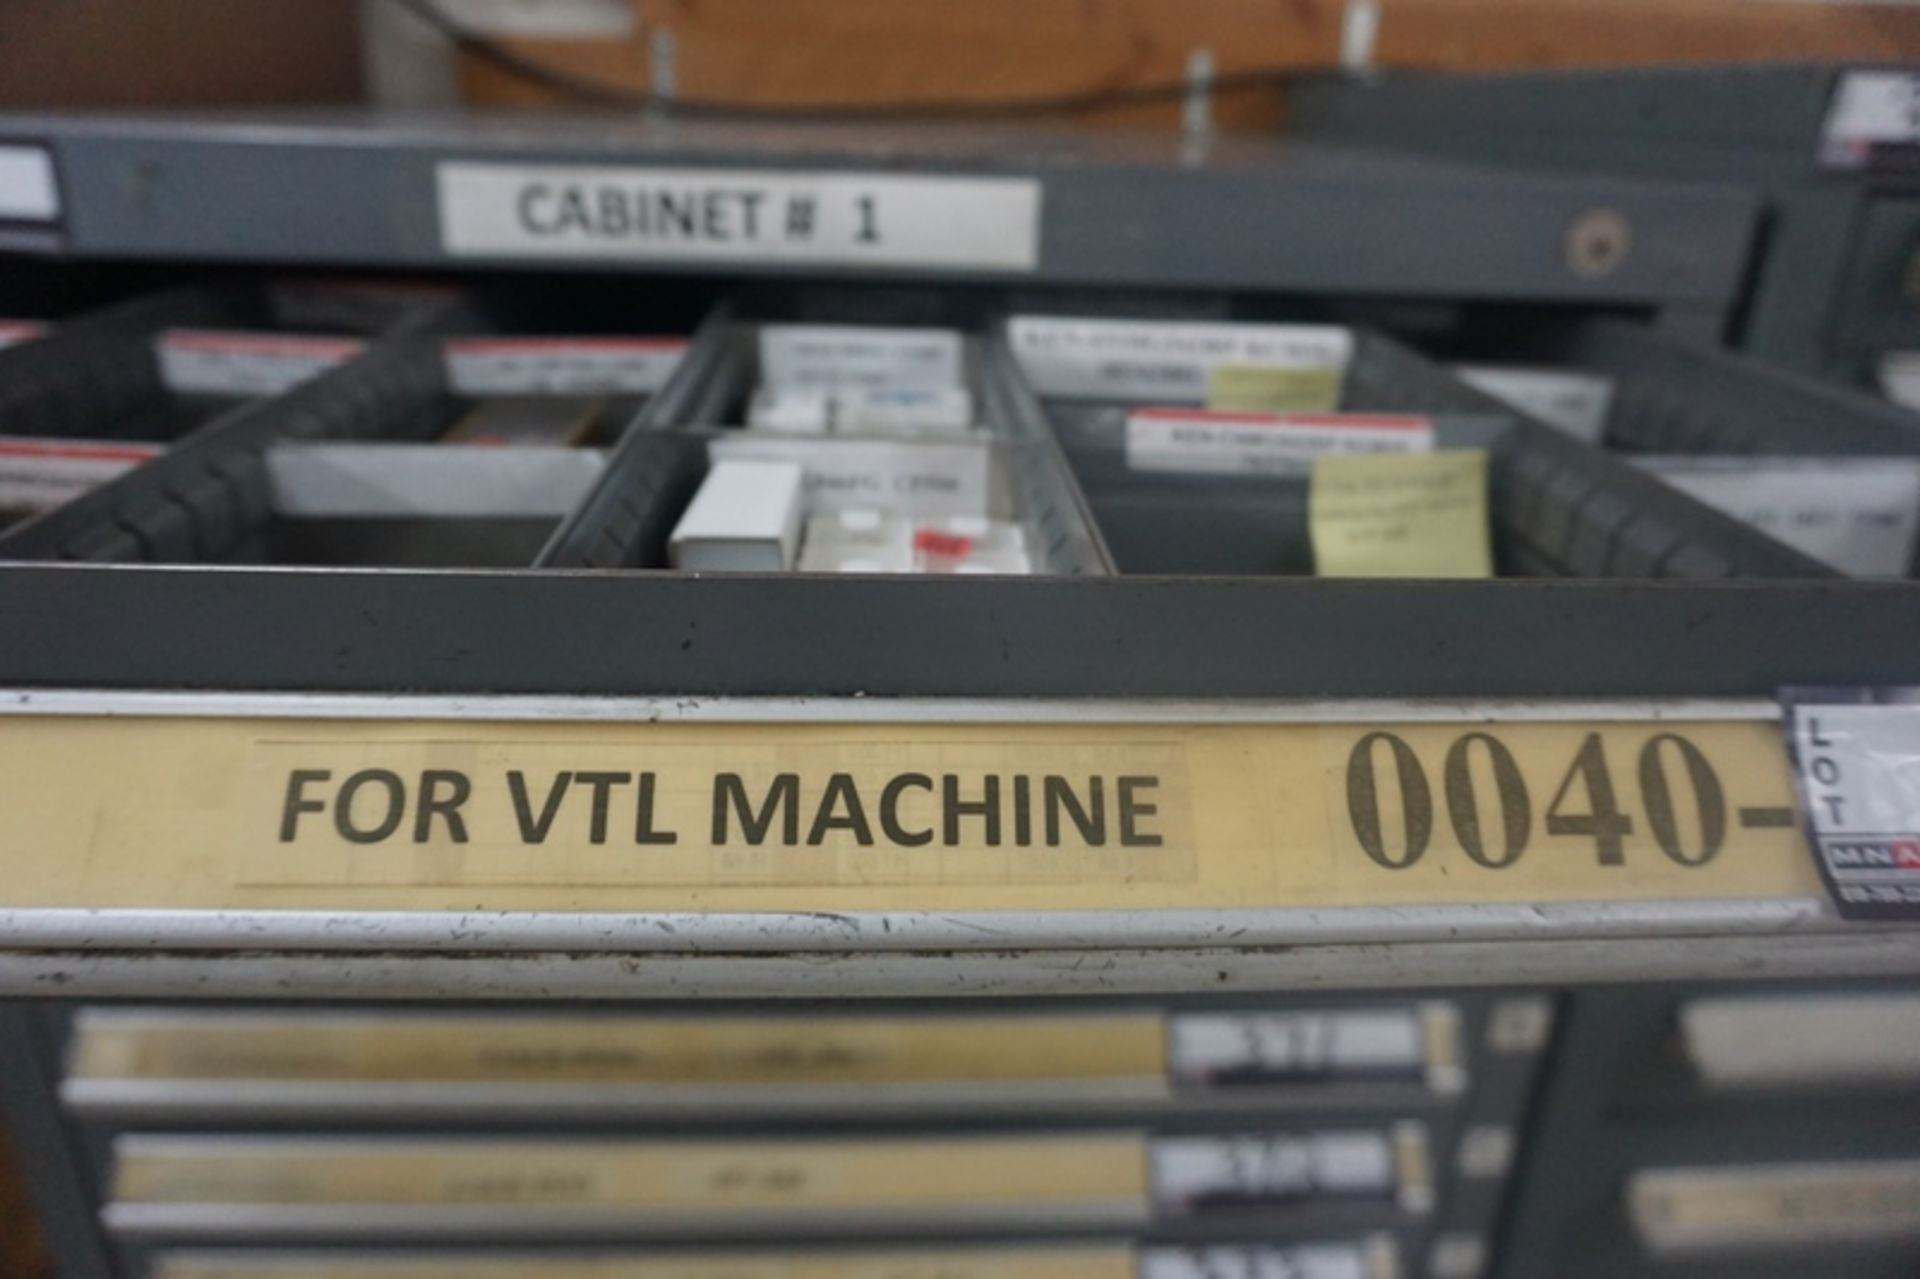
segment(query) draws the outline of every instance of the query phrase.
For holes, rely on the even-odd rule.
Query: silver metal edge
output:
[[[1160,723],[1201,725],[1414,722],[1617,722],[1780,721],[1783,712],[1775,701],[1756,699],[1406,701],[1389,699],[1272,701],[1058,700],[918,699],[819,697],[765,698],[496,695],[481,697],[450,695],[130,691],[0,688],[0,715],[471,720],[566,722],[613,722],[1009,724]]]
[[[1033,950],[1251,948],[1280,946],[1664,936],[1675,934],[1731,935],[1839,931],[1842,927],[1823,900],[1765,899],[1438,906],[1353,907],[1324,909],[848,914],[812,912],[739,914],[371,911],[245,911],[42,909],[0,910],[0,944],[10,950],[77,950],[374,951],[639,953],[717,958],[726,954]],[[1892,929],[1868,930],[1854,924],[1847,933],[1888,937]]]
[[[1859,929],[1842,933],[1585,938],[1546,935],[1532,940],[1366,943],[1248,948],[1044,950],[662,955],[571,953],[507,954],[136,954],[69,951],[0,953],[0,995],[159,998],[207,997],[291,999],[552,999],[834,998],[839,1000],[964,995],[1173,994],[1566,984],[1597,981],[1758,980],[1839,975],[1855,978],[1920,975],[1920,933]]]

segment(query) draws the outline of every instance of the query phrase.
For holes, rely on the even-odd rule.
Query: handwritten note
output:
[[[1215,366],[1208,373],[1206,407],[1219,410],[1267,412],[1331,412],[1339,407],[1343,367],[1291,367],[1274,364],[1228,363]]]
[[[1320,457],[1313,466],[1309,499],[1309,525],[1317,573],[1322,576],[1421,578],[1487,578],[1493,574],[1488,512],[1488,461],[1484,450],[1461,450],[1416,454],[1388,454]]]

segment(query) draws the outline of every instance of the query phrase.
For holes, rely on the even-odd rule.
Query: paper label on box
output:
[[[1605,434],[1614,392],[1613,379],[1597,375],[1557,369],[1493,366],[1455,365],[1454,372],[1469,385],[1545,423],[1586,442],[1598,444]]]
[[[0,509],[39,511],[58,506],[160,455],[164,451],[161,445],[132,442],[0,437]]]
[[[1208,400],[1210,376],[1221,365],[1257,366],[1279,370],[1332,372],[1337,402],[1339,376],[1351,358],[1352,334],[1339,326],[1134,321],[1019,316],[1008,321],[1008,341],[1037,395],[1061,398],[1146,401],[1164,404],[1202,404]],[[1333,402],[1300,407],[1333,408]]]
[[[799,462],[806,470],[804,485],[805,507],[809,511],[872,507],[907,515],[974,515],[993,509],[992,452],[987,444],[774,436],[734,432],[710,444],[712,458],[750,458]]]
[[[517,259],[671,260],[801,263],[842,267],[917,267],[998,272],[1030,272],[1038,267],[1042,183],[1034,179],[807,171],[442,162],[436,170],[442,248],[452,256]]]
[[[1428,418],[1352,414],[1296,415],[1233,413],[1207,410],[1139,409],[1127,416],[1126,459],[1129,470],[1205,474],[1306,475],[1318,457],[1346,454],[1427,452],[1433,448],[1433,428]]]
[[[776,389],[858,386],[928,389],[956,388],[962,385],[962,341],[959,332],[941,329],[813,325],[765,325],[759,331],[760,374],[763,385]]]
[[[605,456],[598,450],[577,447],[526,445],[507,453],[491,448],[458,448],[429,443],[335,441],[319,444],[291,443],[274,445],[264,452],[276,515],[294,518],[386,518],[513,519],[563,516],[575,509],[602,472]]]
[[[1853,576],[1904,577],[1912,557],[1920,514],[1920,458],[1709,457],[1642,455],[1629,460],[1696,500],[1744,522],[1787,545]]]
[[[1324,457],[1314,464],[1309,497],[1309,522],[1316,572],[1319,576],[1485,578],[1493,574],[1487,491],[1487,455],[1480,450],[1452,450],[1424,455]]]
[[[1821,135],[1819,161],[1832,168],[1861,168],[1868,163],[1874,146],[1903,145],[1920,142],[1920,73],[1894,71],[1851,71],[1842,76],[1830,107]]]
[[[47,326],[39,321],[0,319],[0,349],[36,339],[46,332]]]
[[[60,219],[62,207],[57,177],[50,152],[46,148],[32,145],[0,144],[0,220],[35,222],[52,222]]]
[[[360,355],[366,344],[355,339],[184,329],[164,331],[154,342],[163,382],[170,390],[181,393],[238,396],[274,396]]]
[[[532,394],[582,395],[601,394],[653,394],[663,386],[688,348],[686,340],[657,338],[469,338],[449,340],[443,347],[449,385],[455,393],[468,396]]]
[[[844,433],[907,434],[949,434],[971,430],[973,419],[972,397],[965,388],[956,386],[930,387],[893,386],[844,388],[834,395],[835,428]]]
[[[1701,1082],[1711,1088],[1745,1089],[1838,1088],[1899,1083],[1909,1087],[1920,1081],[1920,993],[1835,992],[1744,995],[1691,999],[1681,1008],[1680,1025],[1687,1059]]]

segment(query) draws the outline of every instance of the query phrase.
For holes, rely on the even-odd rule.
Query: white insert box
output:
[[[825,434],[830,430],[833,419],[833,394],[825,388],[761,386],[755,393],[749,405],[748,424],[750,428],[784,434]]]
[[[797,462],[732,460],[716,461],[670,537],[670,556],[674,567],[688,571],[778,572],[791,568],[796,560],[801,522],[804,469]]]

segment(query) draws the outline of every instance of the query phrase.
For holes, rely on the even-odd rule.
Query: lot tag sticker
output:
[[[1788,690],[1785,694],[1790,752],[1802,798],[1806,824],[1818,869],[1841,916],[1853,919],[1920,920],[1920,689],[1890,690]]]

